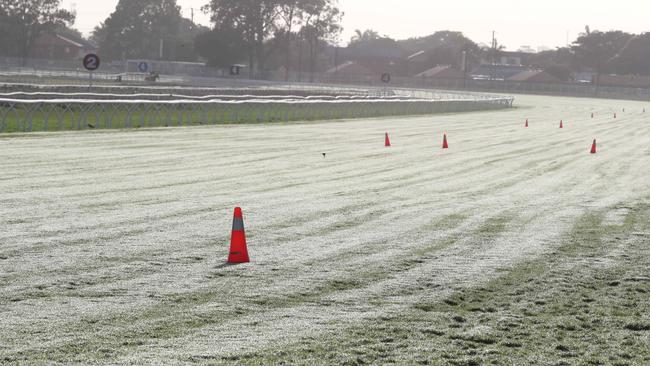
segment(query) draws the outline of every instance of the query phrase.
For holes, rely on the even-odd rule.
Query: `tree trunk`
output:
[[[290,29],[289,31],[286,35],[287,41],[286,39],[285,52],[285,81],[289,81],[290,70],[291,56],[291,36]]]
[[[264,46],[262,42],[260,42],[256,47],[256,78],[260,79],[264,77],[263,76],[265,64]]]
[[[314,82],[315,62],[315,50],[314,41],[312,38],[309,43],[310,43],[310,83]]]
[[[298,82],[302,82],[303,64],[303,52],[302,45],[303,47],[303,42],[301,38],[298,39],[299,44],[299,48],[298,67]]]
[[[287,23],[288,25],[285,36],[286,37],[285,46],[285,81],[289,81],[290,70],[291,64],[291,51],[292,29],[292,25],[294,14],[294,9],[292,8],[289,14]]]
[[[23,31],[21,37],[23,37],[21,47],[21,59],[22,67],[26,67],[32,42],[32,30],[27,27],[23,29]]]
[[[254,78],[254,74],[255,60],[254,53],[253,51],[249,51],[249,72],[248,70],[249,75],[249,79],[253,79]]]

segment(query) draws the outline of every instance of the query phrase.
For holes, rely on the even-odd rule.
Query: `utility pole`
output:
[[[337,78],[338,74],[338,67],[339,49],[339,44],[337,43],[335,47],[334,64],[334,75],[335,79]]]
[[[497,43],[495,35],[495,31],[492,31],[492,46],[491,57],[492,65],[490,79],[493,80],[495,79],[495,70],[496,66],[497,50]]]
[[[467,89],[467,76],[468,72],[467,68],[467,51],[466,49],[462,51],[462,55],[461,60],[463,76],[463,89]]]
[[[194,30],[195,26],[194,19],[194,12],[195,8],[191,7],[190,8],[183,8],[182,11],[183,14],[186,14],[186,10],[188,10],[189,9],[190,13],[190,17],[189,17],[191,22],[190,27],[191,30]],[[183,16],[184,18],[184,15]]]
[[[495,35],[495,31],[492,31],[492,51],[493,49],[492,56],[492,63],[495,64],[496,64],[496,57],[497,41]]]

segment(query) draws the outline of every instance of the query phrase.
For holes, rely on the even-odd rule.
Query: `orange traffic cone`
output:
[[[391,145],[388,133],[386,131],[385,138],[385,147],[390,147]]]
[[[563,129],[563,121],[561,120],[559,128],[562,129]]]
[[[596,154],[597,150],[596,139],[594,139],[592,145],[591,150],[591,154]]]
[[[525,126],[527,129],[529,127],[529,123],[528,119],[526,119]]]
[[[230,250],[228,258],[228,263],[247,263],[250,261],[248,255],[245,234],[242,211],[238,206],[234,211],[234,215],[232,231]]]
[[[443,140],[443,144],[442,148],[444,149],[448,149],[449,148],[447,139],[447,135],[445,134],[444,133]]]

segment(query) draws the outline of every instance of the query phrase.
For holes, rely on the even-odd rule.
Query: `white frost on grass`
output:
[[[33,359],[74,344],[89,345],[83,351],[90,354],[103,346],[118,351],[107,363],[189,361],[191,357],[213,357],[286,344],[373,317],[395,314],[419,301],[442,299],[458,287],[478,285],[515,263],[559,246],[563,235],[585,211],[646,199],[649,186],[647,175],[650,116],[641,113],[642,103],[542,97],[519,97],[519,104],[528,107],[510,111],[424,117],[265,126],[261,125],[23,135],[0,139],[0,291],[0,356]],[[233,207],[242,206],[253,264],[224,268]],[[610,112],[624,105],[628,111],[614,121]],[[390,132],[393,148],[383,148],[383,132]],[[599,154],[588,154],[592,138],[598,138]],[[448,134],[451,149],[440,150],[444,131]],[[189,327],[185,320],[212,319]],[[122,344],[130,336],[142,341],[134,345]],[[524,119],[529,118],[530,128],[523,128]],[[556,128],[562,118],[566,128]],[[588,118],[593,109],[598,118]]]

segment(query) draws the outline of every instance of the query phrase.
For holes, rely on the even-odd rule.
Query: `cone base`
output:
[[[242,258],[244,259],[228,259],[227,263],[230,264],[239,264],[248,263],[251,261],[247,258]]]

